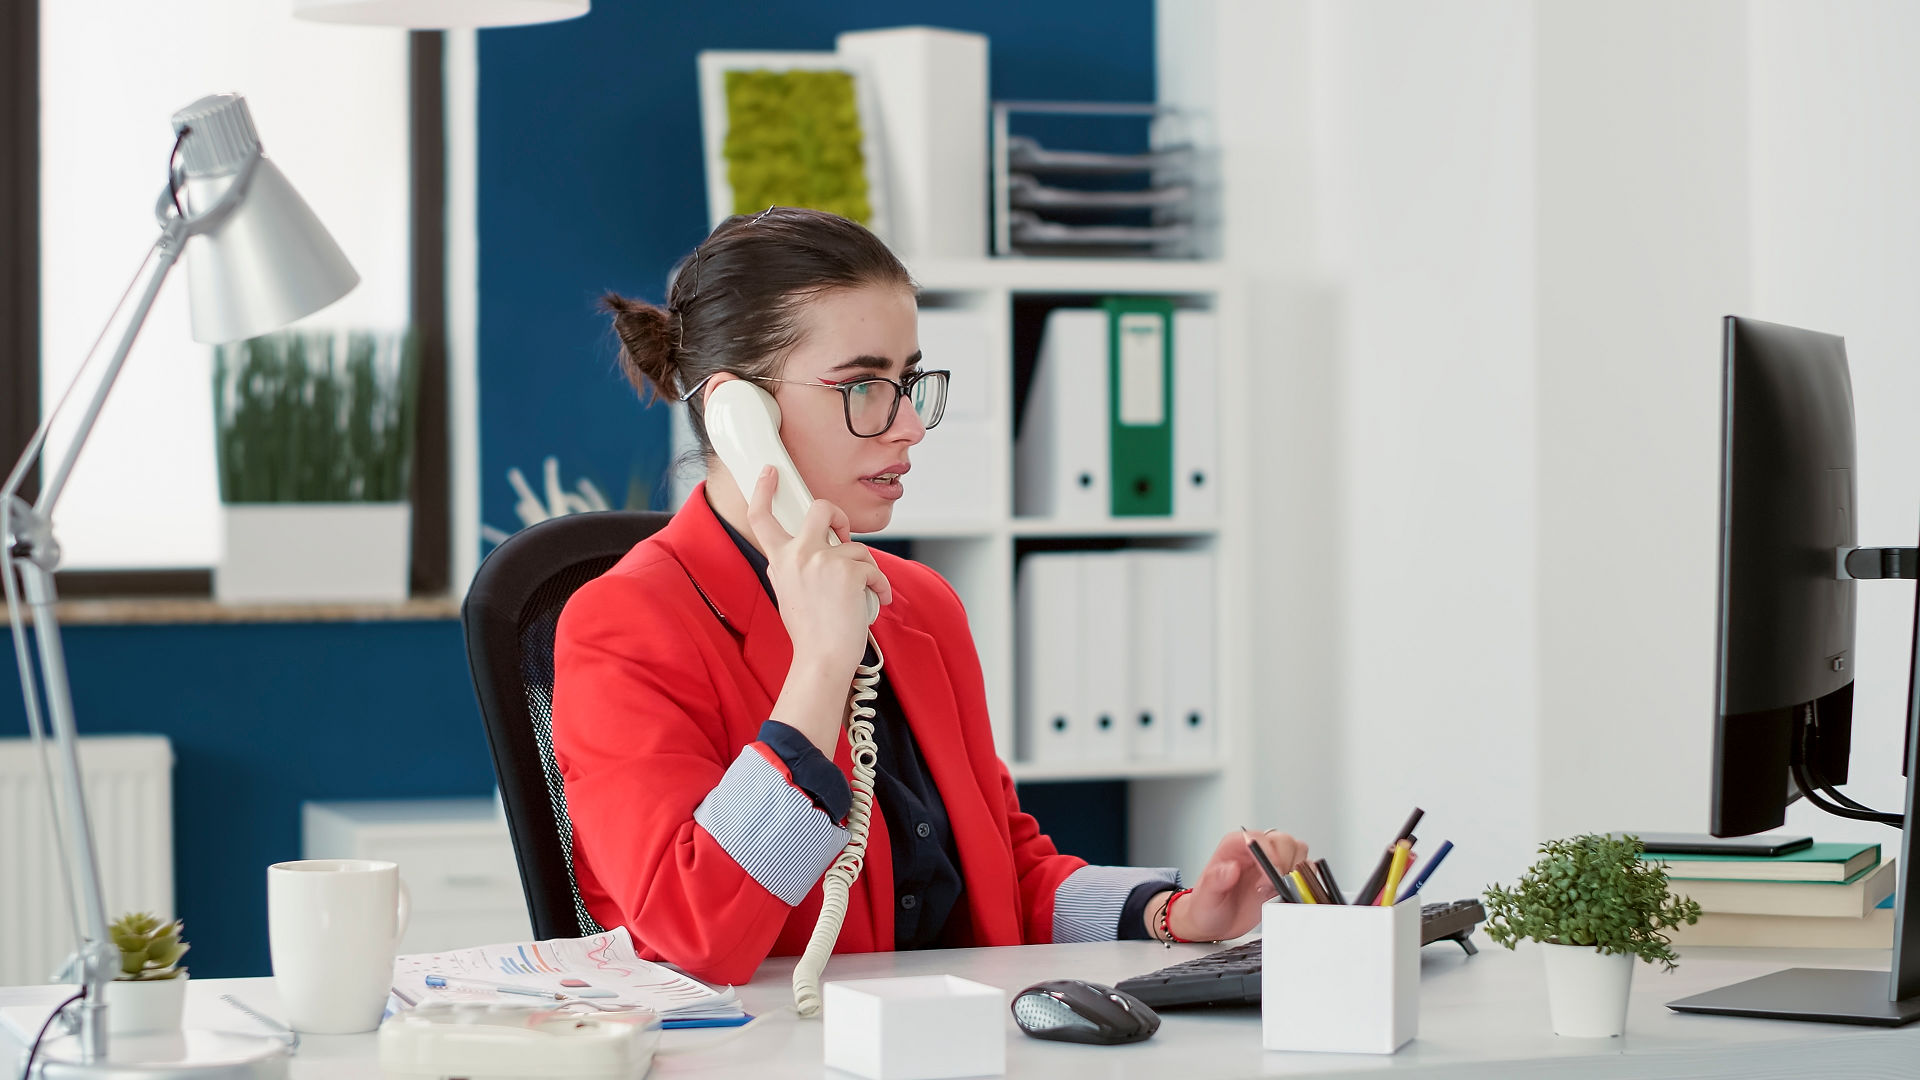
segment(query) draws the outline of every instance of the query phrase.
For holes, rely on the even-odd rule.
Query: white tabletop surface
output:
[[[1157,1036],[1133,1046],[1097,1047],[1030,1040],[1006,1019],[1008,1073],[1013,1076],[1098,1077],[1102,1080],[1172,1080],[1328,1075],[1386,1069],[1423,1077],[1712,1077],[1716,1078],[1913,1077],[1920,1074],[1920,1026],[1886,1029],[1676,1014],[1663,1006],[1669,1000],[1789,967],[1810,966],[1887,970],[1886,950],[1691,949],[1671,976],[1637,964],[1627,1034],[1614,1040],[1557,1038],[1550,1029],[1538,948],[1524,943],[1517,953],[1483,944],[1482,951],[1473,958],[1446,942],[1423,949],[1420,1035],[1392,1057],[1262,1051],[1258,1009],[1167,1010]],[[1086,944],[835,956],[827,971],[828,980],[950,973],[1013,992],[1042,979],[1074,977],[1109,983],[1210,951],[1209,947],[1118,942]],[[841,1080],[843,1075],[822,1066],[821,1026],[783,1014],[713,1050],[658,1058],[652,1077],[709,1080]],[[282,1015],[271,978],[194,981],[187,1025],[258,1031],[255,1023],[218,999],[229,993],[270,1015]],[[291,1072],[297,1080],[376,1076],[374,1035],[305,1036]],[[791,958],[770,959],[740,995],[756,1015],[790,1003]],[[0,988],[0,1007],[59,1001],[62,987]],[[697,1046],[726,1032],[710,1029],[666,1032],[664,1048]],[[17,1071],[16,1042],[0,1026],[1,1059]]]

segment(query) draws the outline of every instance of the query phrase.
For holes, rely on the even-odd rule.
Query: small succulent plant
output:
[[[190,946],[180,940],[183,926],[179,919],[164,923],[151,913],[129,913],[110,925],[110,935],[121,953],[121,972],[116,979],[124,981],[146,981],[172,979],[187,971],[178,964]]]

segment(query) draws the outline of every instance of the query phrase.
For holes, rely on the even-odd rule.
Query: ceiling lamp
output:
[[[297,18],[318,22],[403,27],[418,29],[458,29],[514,26],[568,20],[589,14],[591,0],[293,0],[293,11]]]

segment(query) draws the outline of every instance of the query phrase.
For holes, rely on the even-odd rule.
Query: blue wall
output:
[[[488,795],[494,787],[490,759],[467,672],[459,624],[450,620],[429,622],[73,627],[63,633],[81,733],[160,733],[173,741],[176,911],[186,922],[190,970],[203,977],[268,975],[264,867],[300,856],[300,803],[305,800]],[[26,735],[17,681],[10,661],[0,682],[0,735]]]
[[[656,489],[667,460],[667,413],[643,409],[617,372],[612,344],[592,301],[605,288],[659,300],[668,268],[704,236],[706,219],[694,55],[700,48],[830,49],[839,30],[924,23],[982,32],[992,37],[992,93],[999,98],[1153,99],[1152,0],[1054,3],[986,0],[965,7],[922,0],[690,4],[603,0],[585,20],[481,33],[481,441],[484,521],[510,532],[519,526],[504,471],[517,464],[537,484],[542,457],[558,454],[568,486],[585,474],[621,503],[633,475]],[[267,974],[264,867],[299,855],[299,805],[303,800],[483,795],[493,781],[456,622],[409,623],[76,627],[65,633],[82,733],[165,733],[175,742],[176,908],[187,923],[193,972],[204,977]],[[16,682],[9,664],[0,679],[0,736],[25,734]],[[1085,840],[1090,856],[1115,843],[1105,834]]]
[[[707,223],[695,55],[702,49],[830,50],[841,30],[928,24],[989,35],[992,95],[997,98],[1150,101],[1154,98],[1152,1],[983,0],[965,5],[920,0],[679,4],[604,0],[584,19],[544,26],[486,31],[480,35],[481,378],[483,521],[509,532],[519,527],[505,470],[516,465],[534,481],[543,457],[557,454],[567,486],[585,474],[619,503],[635,475],[657,492],[668,457],[668,418],[664,408],[643,409],[619,373],[606,320],[592,310],[596,296],[608,289],[660,301],[671,264],[703,238]]]

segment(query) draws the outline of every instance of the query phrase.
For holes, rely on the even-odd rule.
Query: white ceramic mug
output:
[[[394,862],[359,860],[307,860],[274,864],[268,868],[269,939],[273,971],[279,995],[295,1031],[319,1034],[367,1032],[379,1027],[391,986],[396,949],[408,919],[409,899]]]

